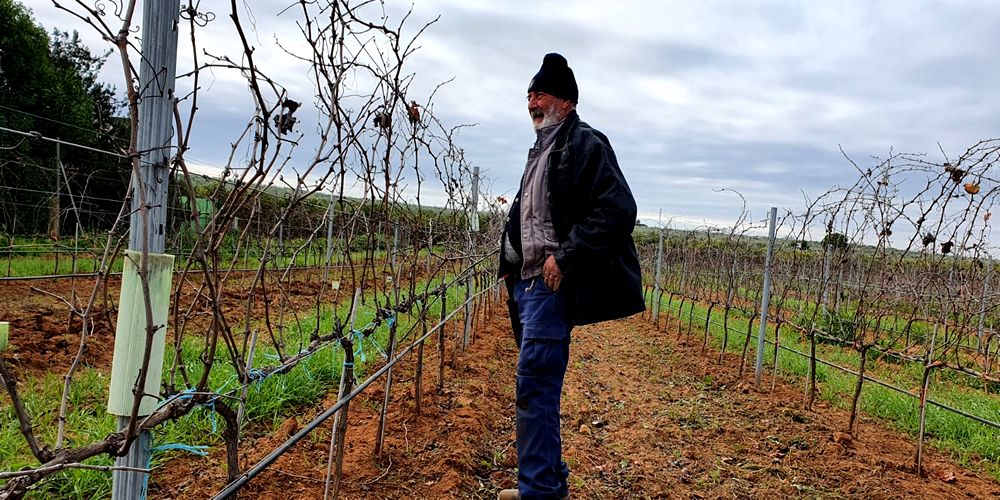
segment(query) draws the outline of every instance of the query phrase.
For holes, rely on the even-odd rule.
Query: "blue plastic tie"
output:
[[[210,420],[212,427],[212,432],[213,434],[217,433],[217,427],[215,406],[214,404],[216,399],[214,398],[209,401],[203,404],[203,406],[209,409],[210,413]]]
[[[355,356],[359,358],[361,363],[366,363],[366,358],[365,353],[363,347],[364,337],[360,330],[352,330],[352,336],[354,337],[355,351]]]
[[[207,450],[209,446],[201,445],[194,446],[177,443],[171,443],[145,449],[148,457],[145,466],[146,469],[151,469],[153,452],[166,451],[184,451],[201,456],[208,456]],[[139,500],[146,500],[148,491],[148,483],[150,474],[144,474],[143,481],[139,494]],[[153,439],[152,430],[150,430],[150,443]],[[137,439],[136,443],[141,442]],[[191,389],[184,392],[192,391]],[[187,397],[191,397],[189,394]]]
[[[152,448],[150,451],[154,452],[169,451],[183,451],[201,456],[207,456],[208,454],[207,450],[209,446],[201,445],[195,445],[195,446],[178,443],[171,443],[157,446]]]
[[[147,500],[148,484],[150,474],[144,474],[141,488],[139,494],[139,500]],[[145,454],[147,458],[145,465],[145,469],[151,469],[152,463],[152,454],[153,448],[150,448],[143,443]],[[149,429],[149,443],[153,443],[153,431]],[[142,443],[143,439],[136,439],[135,444]]]
[[[164,399],[158,403],[157,408],[159,408],[167,404],[175,399],[189,399],[193,396],[194,388],[190,388],[176,394],[173,396]]]
[[[384,359],[388,359],[388,355],[386,351],[382,348],[374,338],[372,338],[370,342],[381,356]]]

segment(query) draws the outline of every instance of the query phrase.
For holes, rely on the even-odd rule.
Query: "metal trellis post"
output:
[[[398,289],[398,285],[395,285],[398,280],[399,274],[397,270],[397,259],[399,239],[399,226],[394,224],[393,233],[393,244],[391,258],[391,267],[393,274],[394,284]]]
[[[820,302],[824,314],[828,313],[827,308],[830,276],[832,252],[832,245],[828,243],[824,245],[824,250],[823,273],[821,285],[822,289]]]
[[[764,280],[762,292],[761,307],[761,315],[758,338],[755,368],[755,377],[754,382],[755,386],[759,386],[762,377],[763,361],[767,328],[767,320],[771,288],[771,270],[773,258],[773,250],[775,238],[777,207],[771,207],[769,215],[769,232],[767,249],[764,272]]]
[[[60,148],[61,144],[57,141],[56,146],[55,173],[55,192],[50,202],[49,213],[49,221],[48,225],[49,237],[53,242],[58,241],[60,236],[60,216],[61,208],[60,204],[61,178],[61,153]],[[58,261],[58,252],[55,260]],[[58,274],[58,268],[54,274]]]
[[[478,208],[478,194],[480,171],[479,167],[474,167],[473,174],[470,207],[468,212],[469,216],[469,228],[467,246],[468,264],[471,267],[474,260],[472,256],[473,246],[473,234],[479,231]],[[470,335],[472,324],[472,308],[471,299],[474,294],[474,274],[470,271],[466,280],[466,290],[465,321],[463,331],[463,349],[468,347],[470,340]]]
[[[659,315],[660,301],[661,274],[662,272],[662,260],[664,233],[664,228],[660,228],[658,242],[657,257],[655,271],[655,277],[653,294],[654,300],[652,310],[654,325],[658,322]]]
[[[330,199],[326,215],[327,228],[326,235],[326,251],[324,265],[324,287],[329,283],[329,275],[333,252],[334,209],[335,197],[333,192],[330,193]]]
[[[977,329],[977,349],[988,355],[988,352],[983,348],[985,341],[985,319],[987,308],[987,301],[990,290],[990,283],[993,271],[993,266],[992,259],[988,259],[986,273],[984,277],[983,287]]]
[[[140,155],[139,179],[133,179],[132,212],[130,222],[129,249],[138,252],[162,254],[164,250],[167,194],[171,139],[173,134],[172,126],[180,4],[179,0],[166,0],[145,3],[143,9],[142,60],[140,64],[139,87],[143,91],[139,99],[138,148]],[[112,498],[116,500],[130,500],[144,497],[147,475],[141,472],[114,470],[113,475]],[[146,469],[150,463],[152,438],[148,431],[142,431],[133,443],[126,455],[116,458],[116,466]],[[128,426],[129,416],[118,415],[118,429],[124,429]],[[144,388],[139,387],[137,393],[141,394]],[[158,304],[151,304],[155,310]],[[152,370],[158,375],[160,370]],[[159,379],[154,384],[159,387]]]

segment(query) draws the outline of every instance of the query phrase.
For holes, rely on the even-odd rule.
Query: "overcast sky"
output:
[[[492,194],[514,194],[534,135],[525,107],[526,86],[548,51],[563,53],[576,75],[580,91],[580,117],[609,137],[639,205],[640,220],[654,224],[659,210],[682,225],[731,224],[739,214],[739,198],[715,191],[723,187],[743,193],[755,220],[764,217],[768,206],[803,208],[803,196],[815,197],[838,184],[852,184],[858,174],[839,149],[863,166],[891,151],[925,153],[934,161],[943,161],[939,148],[954,157],[981,139],[998,137],[1000,4],[990,1],[616,1],[537,2],[531,1],[414,0],[411,30],[439,15],[441,19],[424,33],[409,71],[415,72],[412,94],[427,96],[436,84],[455,78],[435,95],[434,111],[446,124],[476,123],[458,137],[469,161],[493,179]],[[229,146],[253,109],[243,79],[215,73],[201,101],[200,130],[188,157],[210,166],[225,164]],[[308,102],[311,91],[306,70],[277,50],[273,41],[296,39],[295,16],[279,13],[293,1],[252,1],[252,41],[258,48],[257,63]],[[198,37],[208,52],[239,54],[225,2],[203,2],[200,8],[218,8],[215,19]],[[25,1],[44,28],[77,29],[96,51],[106,46],[89,28],[44,0]],[[123,88],[113,60],[104,73],[106,80]],[[390,13],[411,3],[386,0]],[[180,67],[191,65],[182,47]]]

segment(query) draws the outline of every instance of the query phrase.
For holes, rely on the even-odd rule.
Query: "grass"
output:
[[[265,433],[273,431],[284,419],[318,402],[338,386],[343,357],[343,350],[335,343],[321,348],[287,373],[268,377],[250,386],[246,403],[244,428],[262,428]],[[98,441],[116,430],[115,417],[105,412],[109,381],[107,374],[85,367],[76,374],[70,393],[66,448]],[[44,443],[54,443],[56,436],[56,420],[63,382],[60,375],[49,373],[42,378],[26,377],[19,388],[27,412],[32,418],[37,437]],[[155,429],[153,446],[176,443],[192,446],[214,446],[220,444],[224,421],[210,408],[201,406],[178,420],[168,422]],[[49,476],[30,496],[34,498],[105,498],[110,495],[111,474],[89,470],[71,469]],[[3,396],[0,417],[0,470],[10,471],[38,465],[19,430],[15,414],[8,398]],[[209,377],[209,387],[221,394],[238,387],[235,371],[220,351]],[[382,361],[373,343],[385,346],[389,329],[383,324],[364,344],[363,357],[356,360],[355,373],[359,380],[364,378],[367,366]],[[286,345],[305,345],[316,323],[316,316],[312,315],[290,325],[286,331]],[[191,380],[197,380],[203,368],[198,360],[202,350],[200,339],[186,338],[182,348],[183,358],[189,361]],[[275,350],[259,345],[254,366],[258,369],[279,364]],[[449,288],[447,299],[452,308],[464,301],[465,289],[457,285]],[[357,309],[356,327],[361,328],[375,315],[371,305]],[[320,331],[332,331],[335,312],[328,310],[319,317]],[[404,334],[418,319],[400,314],[397,325],[398,336]],[[154,452],[152,466],[156,466],[184,451]],[[112,465],[113,458],[101,455],[84,462],[96,465]],[[434,301],[429,308],[428,317],[437,318],[440,313],[440,301]],[[341,304],[338,314],[342,319],[348,312],[349,304]],[[171,355],[164,362],[164,376],[169,373]]]
[[[70,447],[95,441],[114,431],[114,417],[105,412],[108,378],[95,370],[83,370],[71,388],[69,403],[71,410],[67,417],[67,431],[65,446]],[[56,436],[55,420],[58,407],[52,407],[52,401],[58,402],[61,396],[62,382],[60,377],[51,373],[40,379],[27,378],[20,389],[26,411],[38,420],[34,427],[37,437],[44,443],[54,443]],[[86,499],[110,496],[110,474],[105,480],[102,473],[79,469],[71,469],[52,476],[52,480],[45,482],[42,489],[32,495],[38,498],[63,498]],[[0,415],[4,424],[0,429],[0,470],[17,470],[24,467],[37,465],[37,461],[31,456],[19,431],[13,408],[5,398]],[[98,456],[83,462],[92,465],[113,465],[113,459],[106,456]]]
[[[783,311],[794,312],[792,320],[800,325],[808,323],[818,305],[816,303],[789,295],[782,299],[777,286],[771,300],[772,308],[780,302]],[[898,312],[898,314],[887,314],[883,316],[880,328],[880,343],[884,346],[891,339],[899,341],[904,338],[904,329],[909,319],[908,312]],[[838,313],[831,316],[836,326],[845,326],[853,320],[854,314],[858,307],[857,297],[842,299],[837,306]],[[926,321],[918,320],[911,325],[909,341],[929,347],[933,324]],[[976,325],[978,321],[978,312],[970,315],[954,313],[948,318],[952,324],[967,325]],[[735,297],[753,298],[748,302],[759,303],[759,282],[757,288],[751,289],[742,286],[735,288]],[[668,295],[668,291],[681,289],[682,281],[678,278],[669,281],[663,295]],[[986,328],[991,328],[998,320],[993,310],[988,309],[985,321]],[[864,319],[866,323],[858,326],[870,331],[874,329],[875,318],[869,312]],[[976,347],[976,336],[966,336],[961,343],[967,347]],[[702,274],[690,280],[694,282],[709,283],[711,279]],[[923,314],[928,317],[937,317],[941,313],[933,307]],[[938,329],[937,341],[939,345],[945,341],[944,329]],[[816,314],[817,327],[831,325],[821,325],[824,321],[821,314]],[[840,333],[854,333],[842,331],[829,332],[834,338]],[[830,295],[831,308],[835,301],[833,297],[834,293],[831,288]],[[896,345],[897,348],[909,347]],[[651,282],[644,285],[652,286]]]
[[[962,465],[982,469],[1000,481],[1000,430],[929,404],[926,413],[926,435],[931,444],[952,454]],[[1000,397],[975,387],[968,378],[954,373],[939,370],[933,374],[929,398],[988,420],[997,421],[1000,414]],[[866,414],[880,418],[894,428],[916,439],[919,423],[919,407],[916,399],[866,381],[863,387],[861,407]],[[817,381],[821,398],[841,408],[850,407],[856,376],[817,363]],[[920,386],[922,366],[912,363],[869,362],[866,369],[868,376],[913,392]],[[704,334],[703,327],[708,308],[685,300],[682,312],[676,300],[661,302],[660,311],[680,319],[686,328],[690,312],[694,312],[691,337],[700,342]],[[803,383],[808,373],[808,358],[781,349],[778,356],[779,375],[793,383]],[[858,352],[832,345],[817,344],[817,357],[846,368],[857,369],[860,360]],[[739,353],[746,338],[747,320],[731,312],[729,320],[730,333],[727,351]],[[723,309],[717,307],[713,309],[709,340],[712,347],[721,350]],[[782,328],[780,339],[782,345],[808,353],[808,341],[793,331]],[[751,370],[756,352],[756,333],[759,329],[755,325],[748,353],[748,365]],[[769,373],[774,362],[773,345],[768,345],[764,354],[765,371]],[[773,327],[767,335],[773,339]]]
[[[0,276],[13,277],[26,277],[68,274],[77,273],[90,273],[95,272],[103,254],[103,247],[106,243],[106,235],[82,236],[78,243],[68,240],[54,242],[46,238],[15,237],[12,241],[0,237]],[[288,239],[280,247],[277,241],[273,241],[268,257],[268,268],[281,269],[291,266],[302,267],[323,265],[326,253],[326,239],[319,239],[306,243],[305,239]],[[258,267],[264,255],[262,246],[242,245],[240,255],[234,255],[235,241],[230,241],[220,249],[220,261],[233,264],[237,269]],[[169,248],[168,251],[177,254],[175,269],[182,269],[186,266],[191,244],[189,241],[183,248]],[[351,248],[351,255],[354,262],[363,262],[367,253],[360,241]],[[123,259],[120,255],[110,264],[110,272],[115,273],[121,272]],[[385,258],[387,254],[386,243],[382,242],[373,255],[376,260]],[[332,255],[342,256],[346,253],[343,244],[338,242]],[[180,245],[179,240],[167,245]],[[75,263],[73,257],[74,252],[76,256]]]

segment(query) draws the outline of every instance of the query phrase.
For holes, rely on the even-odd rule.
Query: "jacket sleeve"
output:
[[[507,296],[506,303],[516,346],[520,349],[523,329],[523,325],[520,321],[517,303],[514,298],[515,296],[515,288],[516,279],[510,276],[504,276],[504,281],[507,291]]]
[[[578,213],[566,239],[562,241],[554,256],[562,274],[569,275],[578,271],[577,266],[583,259],[609,252],[612,246],[632,233],[635,225],[637,209],[633,196],[619,167],[613,150],[606,142],[595,137],[589,142],[577,164],[580,170],[575,177],[575,194],[578,198],[582,213]]]

